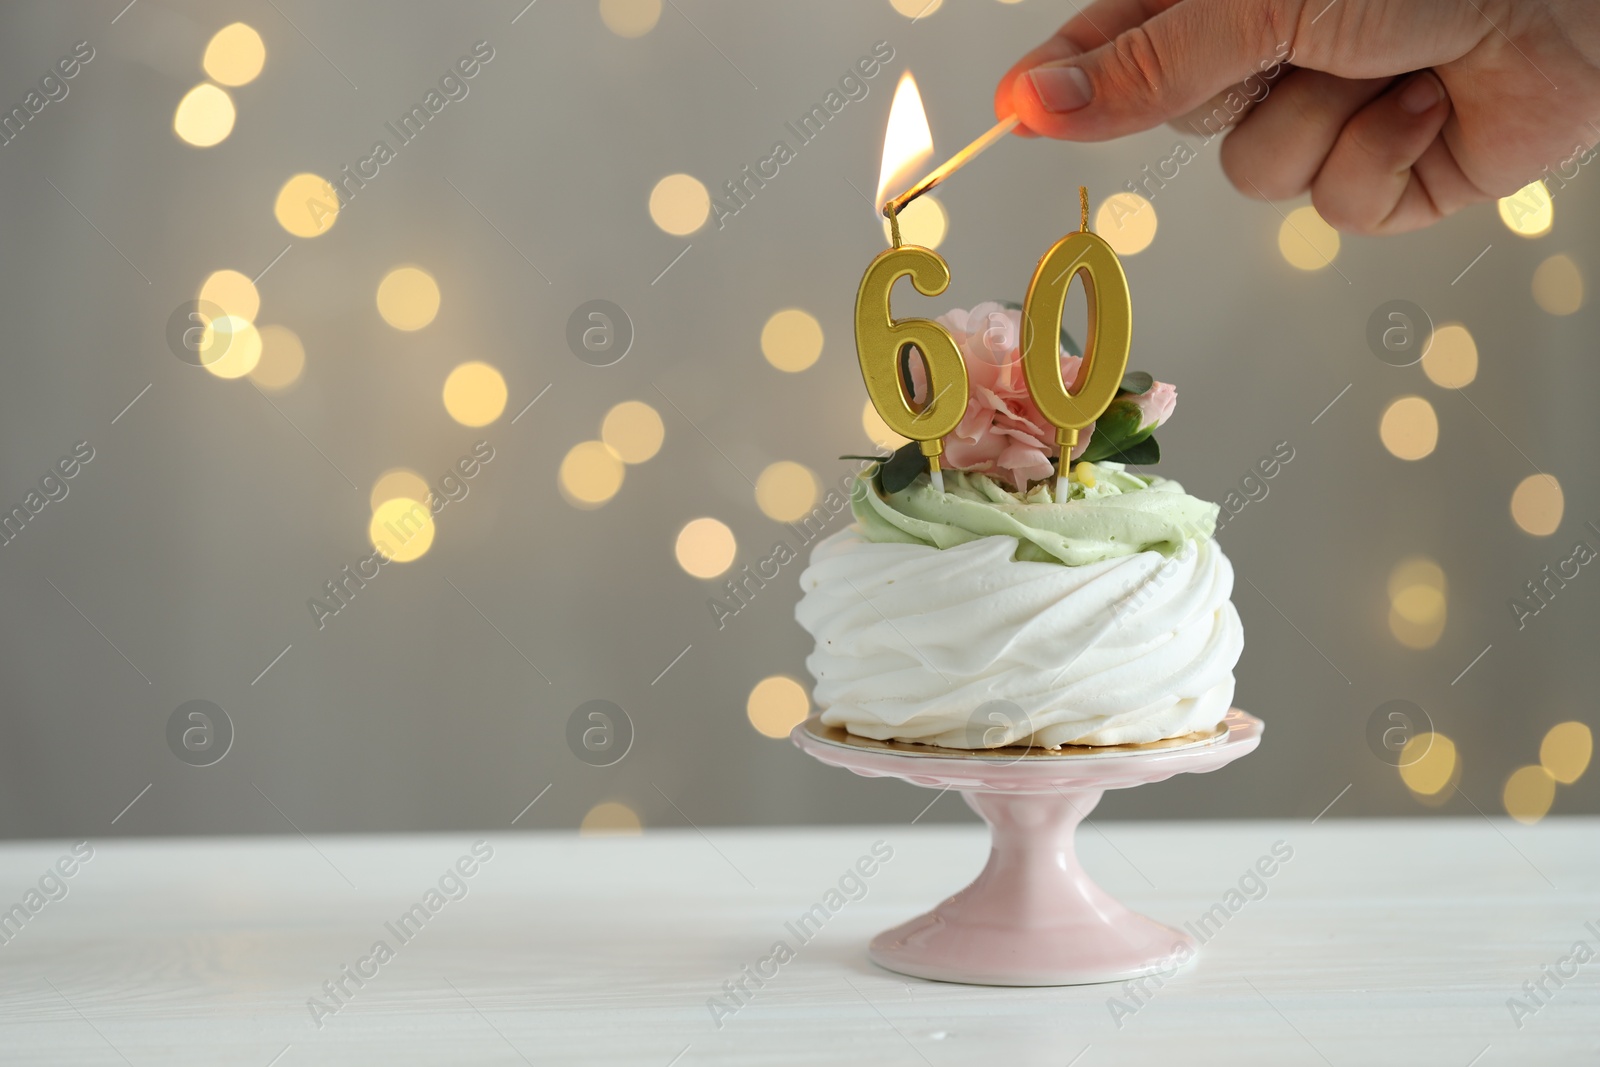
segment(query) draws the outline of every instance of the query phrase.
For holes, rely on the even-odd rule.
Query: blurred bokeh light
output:
[[[207,277],[199,292],[199,299],[215,304],[223,313],[253,322],[259,313],[260,299],[257,289],[249,277],[235,270],[225,269],[214,272]]]
[[[446,410],[455,421],[468,427],[481,427],[494,422],[504,411],[508,396],[508,390],[504,378],[495,367],[480,361],[471,361],[455,367],[447,377],[443,389],[443,400]]]
[[[257,328],[261,343],[260,357],[249,373],[252,383],[270,391],[280,391],[288,388],[300,379],[305,363],[305,352],[303,344],[295,332],[281,325],[268,325]]]
[[[392,468],[381,475],[375,482],[369,496],[370,506],[375,511],[388,501],[399,498],[406,498],[416,501],[426,501],[430,493],[429,486],[420,474],[407,468]]]
[[[219,84],[232,87],[244,85],[254,80],[262,71],[266,57],[264,42],[257,31],[245,23],[235,22],[218,31],[209,42],[203,56],[202,65],[207,75]]]
[[[1498,201],[1498,211],[1501,219],[1510,231],[1524,237],[1539,237],[1550,231],[1553,225],[1554,209],[1550,194],[1542,180],[1537,180]]]
[[[274,204],[274,216],[286,231],[295,236],[309,238],[321,235],[333,226],[339,213],[339,203],[336,190],[327,180],[309,172],[293,175],[280,189]]]
[[[1548,813],[1555,796],[1555,780],[1542,765],[1530,765],[1519,768],[1510,775],[1503,788],[1502,799],[1505,810],[1513,818],[1525,824],[1535,824]]]
[[[1156,237],[1158,226],[1158,217],[1154,206],[1145,198],[1135,193],[1125,192],[1112,195],[1102,202],[1095,215],[1093,230],[1107,242],[1119,256],[1131,256],[1149,247]]]
[[[380,504],[374,509],[369,525],[369,537],[374,547],[394,562],[411,562],[426,554],[434,541],[435,525],[429,506],[417,498],[394,497]]]
[[[1423,371],[1432,382],[1440,387],[1456,389],[1464,387],[1476,379],[1478,365],[1478,352],[1474,338],[1466,327],[1458,323],[1447,323],[1436,328],[1421,363]]]
[[[561,490],[570,503],[584,509],[598,507],[613,498],[622,486],[626,468],[620,457],[604,441],[590,440],[575,444],[566,454],[561,463],[558,474],[558,482]]]
[[[783,675],[775,675],[762,679],[750,692],[747,702],[747,717],[757,731],[769,738],[786,738],[792,729],[806,718],[810,710],[810,701],[805,688],[793,678]]]
[[[737,547],[734,535],[727,525],[714,518],[703,517],[692,520],[681,529],[675,542],[675,556],[683,570],[694,577],[708,579],[720,576],[732,565]]]
[[[1426,399],[1415,396],[1397,398],[1385,410],[1381,418],[1379,432],[1382,443],[1391,454],[1403,460],[1414,461],[1427,457],[1435,450],[1438,441],[1439,425],[1434,408]]]
[[[806,370],[816,362],[822,352],[824,337],[820,324],[814,316],[799,308],[789,308],[774,313],[766,322],[761,333],[760,344],[765,359],[777,369],[792,373]]]
[[[1540,744],[1540,763],[1556,782],[1567,785],[1577,782],[1585,772],[1591,760],[1593,749],[1592,732],[1586,724],[1578,721],[1567,721],[1551,727]]]
[[[638,38],[650,32],[659,21],[662,11],[662,0],[600,0],[599,11],[603,23],[612,33],[625,38]]]
[[[1582,306],[1584,298],[1584,284],[1581,272],[1572,258],[1564,254],[1558,254],[1545,259],[1534,272],[1531,285],[1535,300],[1544,311],[1557,316],[1566,316],[1576,313]]]
[[[635,836],[642,832],[642,823],[636,812],[625,804],[618,802],[602,802],[591,808],[582,819],[579,831],[581,836]]]
[[[225,140],[233,130],[236,117],[233,101],[226,91],[209,83],[201,83],[190,90],[181,99],[174,113],[173,128],[178,137],[194,147],[211,147]]]
[[[1331,265],[1342,247],[1338,231],[1324,221],[1314,208],[1308,205],[1297,208],[1287,214],[1278,229],[1278,247],[1285,261],[1295,268],[1306,271],[1315,271]]]
[[[1436,796],[1452,786],[1459,778],[1459,763],[1455,744],[1449,737],[1437,732],[1422,732],[1411,738],[1402,749],[1399,759],[1399,773],[1403,782],[1413,793],[1423,797]]]
[[[1523,531],[1535,536],[1547,536],[1554,533],[1559,526],[1564,513],[1564,495],[1560,483],[1552,474],[1535,474],[1524,478],[1513,491],[1510,503],[1510,509],[1514,521]]]
[[[376,295],[376,304],[382,318],[392,327],[407,332],[419,330],[431,323],[438,313],[441,299],[439,287],[431,274],[416,266],[402,266],[390,271],[380,282]]]
[[[691,175],[676,173],[662,178],[653,188],[649,200],[649,214],[659,228],[672,235],[683,236],[698,230],[710,215],[710,197],[704,184]]]
[[[777,522],[796,522],[811,511],[818,497],[817,479],[809,468],[793,461],[779,461],[766,466],[757,478],[755,494],[758,505],[763,513]]]

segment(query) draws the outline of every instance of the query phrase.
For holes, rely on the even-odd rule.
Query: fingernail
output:
[[[1415,115],[1420,115],[1430,110],[1444,98],[1444,88],[1435,75],[1424,73],[1413,77],[1401,91],[1398,98],[1398,102],[1403,111]]]
[[[1090,103],[1092,99],[1092,86],[1085,72],[1079,66],[1040,66],[1028,72],[1028,77],[1045,108],[1052,112],[1060,113],[1078,110]]]

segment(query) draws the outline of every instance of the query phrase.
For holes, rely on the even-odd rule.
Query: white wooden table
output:
[[[1220,919],[1197,963],[1137,1000],[1117,985],[1023,990],[945,985],[901,978],[873,967],[863,955],[867,938],[963,885],[981,866],[987,844],[977,826],[651,832],[640,838],[585,839],[544,833],[485,832],[493,857],[477,866],[405,942],[389,927],[470,850],[475,835],[102,841],[64,884],[0,946],[0,1062],[7,1064],[521,1064],[1052,1064],[1490,1065],[1600,1061],[1600,960],[1561,963],[1579,940],[1600,952],[1600,820],[1552,819],[1532,828],[1485,820],[1337,821],[1109,824],[1089,826],[1080,838],[1084,865],[1127,903],[1171,924],[1199,921],[1279,841],[1294,854]],[[50,841],[0,847],[0,908],[22,899],[70,844]],[[789,928],[880,840],[894,852],[816,931],[805,943]],[[1506,1003],[1548,965],[1575,973],[1517,1026]],[[747,966],[774,974],[741,1005],[725,999],[718,1028],[707,1003]],[[349,994],[336,1012],[323,984],[342,979]],[[780,938],[795,949],[792,960],[764,962]],[[395,951],[386,963],[368,957],[379,939]],[[358,989],[343,967],[374,973]],[[326,1007],[317,1026],[307,1000],[317,995]]]

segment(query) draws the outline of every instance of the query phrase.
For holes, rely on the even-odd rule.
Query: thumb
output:
[[[1043,135],[1079,141],[1102,141],[1147,129],[1187,113],[1220,91],[1254,74],[1271,79],[1292,56],[1296,0],[1181,0],[1141,24],[1125,30],[1107,43],[1076,57],[1043,63],[1017,78],[1012,96],[1024,125]]]

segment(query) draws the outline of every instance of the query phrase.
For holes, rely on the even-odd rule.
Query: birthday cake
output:
[[[1213,538],[1219,508],[1185,493],[1177,482],[1138,471],[1160,460],[1153,432],[1172,415],[1177,391],[1143,373],[1126,374],[1112,401],[1073,450],[1067,476],[1058,480],[1053,432],[1031,397],[1019,355],[1021,313],[993,302],[937,319],[956,341],[968,372],[968,401],[959,425],[943,439],[941,492],[917,443],[865,465],[853,487],[854,525],[818,543],[802,576],[797,619],[817,642],[807,661],[823,723],[862,737],[972,750],[1006,746],[1121,745],[1151,742],[1213,730],[1230,708],[1244,635],[1231,598],[1232,566]],[[929,389],[916,359],[906,367],[912,399]],[[1079,357],[1061,351],[1062,381],[1078,378]]]

